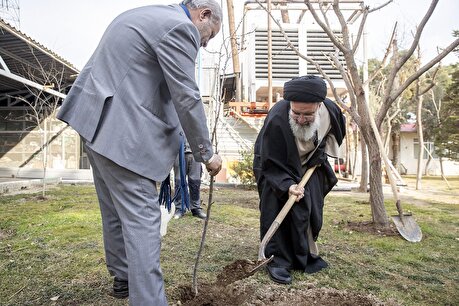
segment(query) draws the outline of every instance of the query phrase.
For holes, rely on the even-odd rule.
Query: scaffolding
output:
[[[0,18],[18,29],[20,28],[20,9],[19,0],[0,0]]]

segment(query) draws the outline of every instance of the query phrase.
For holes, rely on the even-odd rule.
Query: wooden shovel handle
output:
[[[259,249],[258,260],[262,260],[266,259],[265,254],[265,249],[267,244],[271,239],[274,234],[277,230],[287,214],[297,199],[297,195],[291,195],[288,200],[271,225],[267,232],[263,238]],[[300,188],[304,188],[304,187],[310,178],[312,174],[317,166],[317,165],[307,170],[302,179],[298,185]]]

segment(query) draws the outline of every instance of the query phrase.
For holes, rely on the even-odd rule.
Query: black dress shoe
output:
[[[191,211],[193,216],[201,219],[206,219],[206,214],[202,212],[202,209],[192,209]]]
[[[113,287],[113,291],[109,294],[112,296],[119,299],[123,299],[128,297],[129,296],[128,281],[119,279],[116,277],[114,278]]]
[[[319,256],[310,254],[308,257],[307,265],[304,272],[310,274],[316,273],[323,269],[328,267],[328,263]]]
[[[270,266],[268,265],[267,267],[268,273],[271,279],[276,282],[282,284],[289,284],[293,281],[292,280],[290,273],[287,268]]]

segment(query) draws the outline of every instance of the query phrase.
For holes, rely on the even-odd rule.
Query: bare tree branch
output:
[[[385,3],[377,7],[373,8],[369,10],[369,13],[371,13],[375,11],[379,10],[386,6],[392,2],[394,1],[392,0],[390,0]]]
[[[411,56],[415,52],[416,47],[419,43],[420,37],[427,22],[430,18],[439,0],[433,0],[428,10],[425,15],[421,21],[420,25],[418,26],[412,43],[406,54],[400,58],[394,66],[391,71],[389,79],[389,83],[387,89],[390,90],[393,86],[393,82],[395,74],[396,74]],[[390,98],[390,92],[386,92],[385,96]]]
[[[351,47],[349,28],[345,19],[339,6],[339,0],[334,0],[333,7],[335,14],[338,18],[339,21],[341,25],[342,30],[343,42],[346,49],[347,50],[352,50],[352,45]],[[329,31],[332,33],[334,32]],[[343,53],[345,53],[344,50]]]
[[[439,54],[425,65],[422,67],[407,79],[398,89],[387,98],[388,103],[389,102],[394,101],[396,97],[398,97],[412,82],[418,78],[432,67],[439,62],[458,46],[459,46],[459,38],[458,38],[447,47]]]
[[[368,79],[368,80],[365,81],[364,85],[373,81],[373,80],[377,75],[377,74],[381,72],[381,71],[385,66],[387,60],[392,49],[393,41],[396,34],[396,30],[398,25],[397,21],[394,26],[388,46],[386,49],[383,59],[380,64],[379,66]]]
[[[360,117],[357,112],[353,108],[349,108],[343,101],[336,89],[331,79],[321,67],[318,63],[311,58],[302,54],[295,46],[287,34],[278,20],[274,18],[270,12],[263,6],[259,0],[255,0],[270,16],[276,24],[287,42],[288,47],[289,47],[301,58],[305,60],[309,63],[315,66],[318,72],[326,79],[335,98],[337,104],[350,114],[356,122],[360,122]]]
[[[327,34],[330,39],[334,44],[343,54],[345,58],[348,70],[354,83],[355,94],[359,95],[363,93],[363,88],[362,83],[359,76],[358,69],[355,63],[355,60],[351,51],[349,30],[346,22],[340,10],[338,0],[334,0],[333,6],[335,14],[338,18],[340,22],[342,29],[343,43],[340,42],[334,34],[332,30],[326,26],[322,20],[318,16],[315,11],[310,2],[306,0],[305,2],[314,18],[317,22]]]
[[[328,10],[330,6],[328,5],[326,10],[324,10],[324,6],[320,0],[319,2],[319,8],[321,12],[325,22],[327,26],[327,27],[331,28],[327,15],[326,15]]]
[[[350,94],[349,97],[351,101],[351,105],[355,110],[357,106],[357,103],[355,98],[355,94],[354,87],[352,81],[352,80],[346,71],[336,55],[330,55],[336,68],[339,70],[342,76],[348,90]]]
[[[306,0],[305,3],[316,21],[327,34],[333,43],[340,51],[344,53],[346,51],[346,47],[340,42],[331,30],[331,29],[327,27],[324,23],[319,17],[315,11],[312,5],[309,0]]]
[[[421,95],[421,96],[425,94],[429,91],[435,86],[436,86],[435,80],[438,72],[441,66],[441,61],[436,67],[433,73],[431,78],[431,82],[424,90],[420,91],[419,95]]]
[[[306,12],[306,10],[302,10],[298,18],[296,23],[299,24],[302,20],[304,16],[304,15]]]
[[[397,107],[393,114],[389,114],[389,113],[386,115],[387,131],[384,144],[384,148],[386,149],[386,153],[388,153],[388,150],[387,150],[390,140],[390,136],[392,128],[392,122],[398,115],[401,111],[400,104],[400,99],[397,99]]]
[[[363,15],[359,28],[355,43],[354,44],[352,51],[353,54],[356,54],[355,53],[358,48],[360,41],[362,35],[364,30],[366,21],[368,14],[368,7],[367,5],[364,9],[363,7]]]

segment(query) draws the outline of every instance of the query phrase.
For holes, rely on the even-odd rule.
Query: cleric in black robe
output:
[[[298,203],[295,203],[266,247],[265,252],[266,257],[274,256],[273,261],[267,265],[269,274],[274,281],[287,284],[291,282],[290,270],[299,270],[309,273],[314,273],[327,266],[326,262],[318,256],[318,250],[315,244],[322,226],[324,197],[338,181],[327,159],[327,155],[337,157],[338,148],[345,135],[345,120],[340,108],[326,97],[326,83],[317,76],[308,75],[290,80],[284,84],[284,99],[275,103],[266,118],[256,141],[254,151],[254,173],[256,178],[260,200],[260,233],[262,239],[289,197],[289,190],[295,189],[308,168],[318,165],[305,187],[301,192]],[[308,135],[304,135],[301,125],[305,126]],[[307,111],[299,113],[298,109]]]

